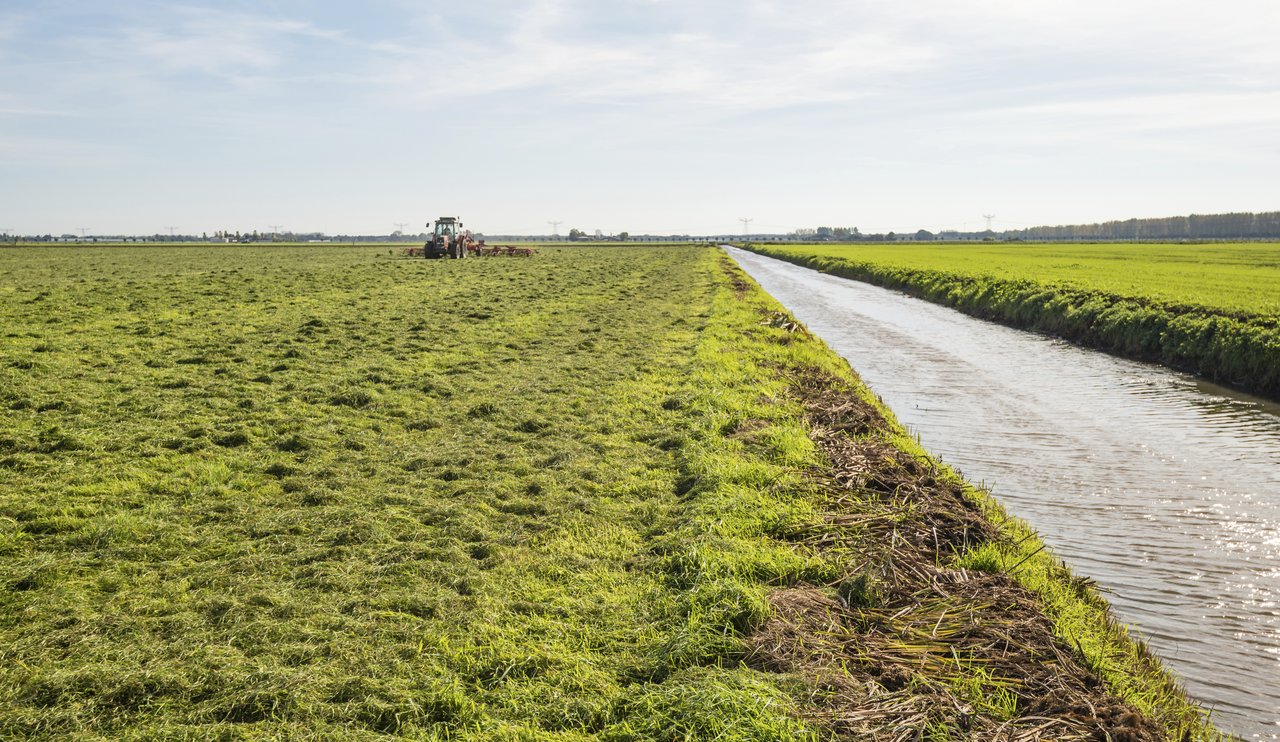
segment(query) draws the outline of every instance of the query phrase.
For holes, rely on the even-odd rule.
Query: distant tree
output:
[[[915,235],[915,239],[919,241],[930,241],[934,240],[934,235],[930,231],[923,229],[919,229]]]
[[[1093,224],[1034,227],[1007,233],[1006,237],[1046,240],[1136,240],[1219,239],[1264,239],[1280,237],[1280,212],[1244,213],[1236,213],[1121,220]]]
[[[583,231],[576,228],[572,228],[569,232],[568,239],[571,241],[578,241],[586,235]]]
[[[624,232],[619,233],[619,240],[626,242],[629,238],[629,232],[624,231]]]

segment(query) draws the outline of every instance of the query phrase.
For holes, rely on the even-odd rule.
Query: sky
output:
[[[1273,0],[1174,3],[1163,0],[582,0],[143,2],[85,0],[3,0],[0,4],[0,232],[95,234],[287,230],[386,235],[403,222],[412,233],[439,215],[460,215],[470,228],[492,234],[561,232],[739,233],[746,217],[754,233],[841,225],[871,232],[983,228],[988,213],[997,229],[1177,214],[1280,210],[1280,4]]]

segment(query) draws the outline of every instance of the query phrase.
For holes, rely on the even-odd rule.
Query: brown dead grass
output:
[[[753,290],[753,286],[739,266],[726,256],[722,256],[721,267],[725,274],[728,276],[736,294],[737,298],[742,299]]]

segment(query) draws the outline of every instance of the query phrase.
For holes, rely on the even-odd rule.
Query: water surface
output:
[[[1280,405],[1243,395],[1161,367],[1119,359],[1044,336],[1003,327],[893,291],[824,274],[745,251],[726,248],[742,267],[801,321],[844,357],[926,447],[958,469],[971,481],[985,483],[1010,512],[1029,521],[1077,572],[1094,578],[1106,592],[1118,615],[1139,630],[1199,701],[1212,708],[1221,728],[1250,739],[1280,739]]]

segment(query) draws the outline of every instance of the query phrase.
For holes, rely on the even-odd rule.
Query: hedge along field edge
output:
[[[1032,281],[968,276],[943,271],[886,266],[843,258],[801,254],[759,245],[744,245],[745,249],[822,272],[897,290],[982,318],[1022,329],[1045,333],[1082,345],[1137,360],[1157,362],[1229,386],[1273,399],[1280,399],[1280,326],[1273,317],[1235,317],[1205,308],[1167,305],[1149,300]]]

